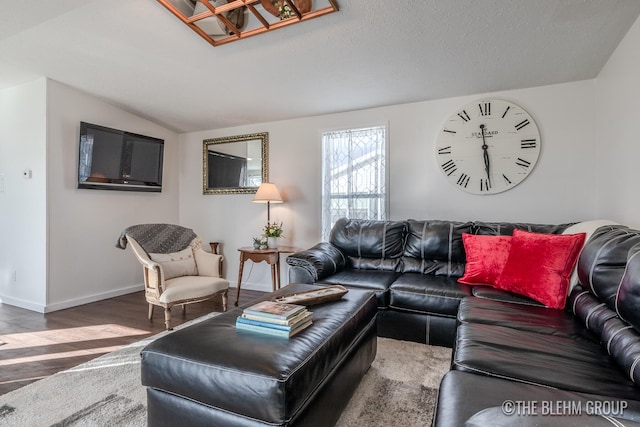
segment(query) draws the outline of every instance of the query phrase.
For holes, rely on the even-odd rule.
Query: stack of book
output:
[[[308,311],[305,306],[293,304],[289,304],[270,301],[262,301],[243,310],[243,314],[236,319],[236,329],[252,331],[276,336],[290,338],[307,327],[312,324],[312,312]]]

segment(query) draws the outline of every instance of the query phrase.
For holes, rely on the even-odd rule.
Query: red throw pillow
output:
[[[548,307],[562,309],[565,305],[567,289],[572,270],[583,246],[586,234],[582,233],[566,235],[559,235],[534,233],[516,229],[513,233],[510,252],[506,265],[496,283],[496,287],[502,289],[527,296],[544,304]]]
[[[485,285],[489,285],[493,286],[502,272],[507,261],[511,245],[511,236],[475,235],[463,233],[462,237],[466,255],[465,274],[457,281],[464,284]]]

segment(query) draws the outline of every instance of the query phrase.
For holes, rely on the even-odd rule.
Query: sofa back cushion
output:
[[[637,244],[630,249],[627,258],[627,264],[616,297],[616,307],[618,315],[635,328],[636,331],[640,332],[640,244]]]
[[[626,268],[628,254],[631,248],[640,242],[640,231],[631,229],[625,226],[610,225],[598,228],[585,244],[578,261],[578,276],[580,283],[602,302],[606,303],[610,309],[616,311],[616,296]]]
[[[435,220],[407,220],[408,229],[403,259],[403,272],[441,275],[445,276],[460,277],[464,274],[466,260],[462,234],[472,232],[472,222],[462,222]]]
[[[473,223],[473,234],[484,235],[512,235],[514,230],[517,229],[536,233],[559,234],[572,224],[560,224],[556,225],[548,224],[519,223],[497,222],[480,222],[478,221]]]
[[[351,219],[342,218],[337,221],[332,229],[330,237],[330,243],[339,249],[342,253],[348,257],[351,267],[358,269],[373,269],[389,271],[400,271],[401,260],[406,232],[406,223],[402,221],[382,221]]]

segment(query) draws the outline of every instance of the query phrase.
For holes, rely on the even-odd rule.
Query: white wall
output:
[[[129,248],[125,251],[115,248],[115,244],[122,230],[129,225],[148,222],[178,223],[178,138],[175,133],[96,98],[54,81],[48,81],[48,135],[47,139],[48,193],[48,247],[49,271],[46,312],[142,289],[142,269]],[[79,128],[80,120],[155,137],[165,139],[164,156],[163,187],[162,193],[150,193],[77,189],[77,171]]]
[[[4,190],[0,195],[0,301],[36,311],[47,312],[123,294],[142,289],[142,270],[129,248],[125,252],[114,247],[120,233],[126,226],[148,222],[178,223],[178,137],[175,133],[96,98],[54,81],[43,78],[32,83],[0,91],[0,173],[4,179]],[[76,189],[79,129],[80,121],[85,121],[165,139],[163,183],[162,193],[149,193]],[[25,169],[32,170],[32,179],[22,178]]]
[[[640,41],[640,19],[638,19],[629,31],[596,79],[596,97],[597,114],[596,118],[598,171],[596,192],[598,196],[598,212],[601,217],[616,219],[620,222],[635,228],[640,228],[640,202],[638,184],[640,180],[639,167],[640,151],[640,134],[638,127],[640,112],[638,101],[640,97],[640,57],[639,53]]]
[[[46,176],[46,79],[41,79],[30,83],[0,91],[0,173],[3,177],[4,191],[0,188],[0,300],[7,303],[37,310],[46,304],[46,271],[47,267],[46,246],[46,227],[47,219],[46,196],[47,183]],[[26,168],[32,171],[32,179],[26,179],[21,175]]]
[[[307,248],[320,240],[321,172],[321,152],[320,133],[324,130],[347,128],[385,123],[389,124],[390,214],[391,219],[415,218],[420,219],[484,220],[556,223],[595,218],[597,213],[593,192],[596,184],[594,170],[596,163],[594,129],[594,81],[582,81],[573,83],[521,90],[400,105],[359,111],[186,134],[180,135],[180,219],[182,224],[192,227],[206,238],[220,240],[227,260],[227,277],[235,283],[238,266],[237,247],[250,245],[252,236],[259,235],[266,220],[266,206],[251,203],[252,195],[202,195],[202,139],[267,131],[270,139],[270,178],[282,191],[286,203],[272,206],[271,218],[284,221],[285,243]],[[455,188],[446,181],[435,160],[435,139],[446,118],[465,103],[487,96],[505,99],[521,105],[534,117],[541,131],[541,156],[534,170],[522,184],[507,192],[491,196],[470,195]],[[246,266],[245,279],[251,288],[270,289],[270,277],[265,263],[256,266],[248,279]]]

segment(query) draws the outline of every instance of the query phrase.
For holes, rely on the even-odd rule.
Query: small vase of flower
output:
[[[282,222],[278,223],[274,223],[268,222],[264,229],[264,235],[267,239],[267,246],[270,248],[277,248],[278,244],[279,238],[283,237]]]

